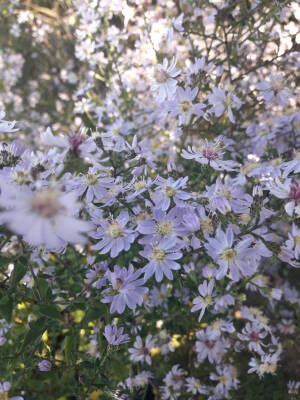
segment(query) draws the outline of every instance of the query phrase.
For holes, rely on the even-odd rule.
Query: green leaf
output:
[[[37,282],[36,282],[34,287],[35,293],[36,298],[39,300],[39,292],[43,300],[50,300],[51,298],[51,290],[47,282],[44,278],[38,277],[37,278]]]
[[[79,341],[79,339],[78,332],[74,330],[70,332],[70,333],[65,339],[65,360],[67,365],[71,365],[75,363],[77,358],[77,355],[76,357]]]
[[[51,304],[40,304],[39,307],[39,312],[43,315],[51,319],[62,320],[62,316],[59,310],[55,305]]]
[[[42,317],[30,324],[30,327],[26,334],[23,342],[21,346],[20,351],[21,352],[23,351],[25,347],[32,343],[39,338],[43,334],[46,329],[46,317]]]
[[[7,322],[11,322],[13,309],[13,300],[12,296],[6,295],[0,299],[0,316],[4,318]]]
[[[10,281],[11,283],[11,288],[14,288],[18,283],[25,275],[27,271],[27,260],[23,257],[15,263],[14,269],[11,275]]]

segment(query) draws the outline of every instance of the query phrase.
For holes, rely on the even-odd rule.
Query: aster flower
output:
[[[177,60],[173,56],[170,66],[168,61],[165,57],[162,64],[158,64],[157,67],[155,76],[156,82],[151,86],[151,90],[158,93],[156,98],[159,103],[162,103],[165,99],[172,100],[175,94],[177,85],[176,77],[180,74],[180,70],[176,70],[176,66]]]
[[[184,232],[183,231],[177,214],[177,210],[174,208],[167,213],[159,209],[154,209],[151,219],[141,220],[141,219],[137,221],[137,231],[145,236],[138,242],[142,244],[147,244],[154,243],[162,239],[166,239],[172,237],[177,237]]]
[[[267,331],[263,330],[263,328],[259,323],[255,322],[251,324],[247,322],[246,326],[243,328],[242,333],[238,333],[238,337],[240,340],[248,342],[248,347],[250,351],[252,351],[256,352],[261,355],[265,353],[264,352],[262,348],[263,345],[262,340],[263,338],[264,340],[268,333]]]
[[[5,400],[23,400],[25,399],[21,396],[17,396],[9,397],[9,392],[11,388],[11,383],[8,381],[4,381],[0,382],[0,398],[2,398]]]
[[[283,74],[275,74],[277,75],[271,74],[268,80],[263,79],[255,86],[260,92],[260,94],[263,98],[266,104],[274,103],[283,106],[287,105],[288,101],[291,96],[291,93],[286,86],[286,79]]]
[[[262,378],[266,373],[274,375],[276,373],[277,365],[277,364],[279,360],[279,355],[278,353],[275,353],[271,354],[264,354],[262,355],[260,360],[256,358],[252,357],[249,363],[249,367],[248,373],[252,373],[255,372],[260,377],[258,378]]]
[[[219,363],[223,354],[226,353],[229,344],[221,338],[220,333],[215,331],[210,326],[204,330],[198,331],[196,334],[196,345],[197,359],[200,364],[207,358],[210,363]]]
[[[155,183],[156,183],[157,187],[153,195],[153,199],[155,203],[156,207],[164,211],[168,210],[171,204],[171,200],[173,200],[175,204],[179,207],[184,207],[184,201],[191,197],[191,195],[181,189],[185,188],[188,178],[189,177],[179,178],[176,182],[171,178],[166,179],[158,177]]]
[[[179,394],[184,384],[184,377],[185,371],[181,368],[180,368],[178,364],[175,364],[172,368],[167,374],[164,379],[164,382],[166,386],[174,395],[176,399],[176,397],[175,393],[178,392],[177,395]],[[162,397],[164,398],[168,398],[169,397]],[[172,395],[170,398],[173,398]]]
[[[14,128],[16,123],[16,121],[11,122],[7,121],[4,120],[5,116],[6,115],[4,111],[0,111],[0,133],[12,133],[18,131],[18,129]]]
[[[253,240],[250,236],[234,244],[234,234],[232,229],[228,228],[224,234],[220,227],[217,229],[216,238],[208,238],[208,243],[204,244],[208,253],[219,266],[220,267],[216,275],[216,279],[219,280],[225,277],[228,272],[231,279],[237,281],[243,276],[252,275],[257,266],[254,260],[254,250],[250,247]]]
[[[157,282],[161,282],[164,276],[171,280],[173,279],[173,275],[172,270],[180,270],[180,266],[177,262],[173,261],[182,258],[182,253],[179,251],[182,246],[174,237],[167,239],[163,239],[157,244],[152,245],[147,245],[144,250],[140,252],[140,255],[149,260],[149,261],[142,270],[145,273],[144,278],[146,282],[150,277],[154,275]]]
[[[289,216],[293,216],[294,212],[298,216],[300,216],[300,187],[298,182],[293,180],[289,178],[283,181],[278,177],[271,182],[266,185],[267,189],[274,195],[278,198],[283,199],[288,199],[289,201],[285,205],[285,210]]]
[[[190,377],[186,378],[186,389],[188,393],[192,393],[193,395],[200,394],[208,394],[208,390],[205,386],[200,383],[199,379],[197,379],[193,377]]]
[[[122,211],[116,219],[112,219],[108,221],[102,219],[98,221],[99,225],[96,231],[90,235],[95,239],[100,239],[100,241],[92,247],[95,250],[100,250],[100,254],[105,254],[110,252],[111,257],[115,258],[122,250],[128,251],[131,245],[134,241],[136,236],[135,232],[131,229],[126,227],[129,220],[129,216],[127,211]]]
[[[77,191],[79,197],[86,193],[86,199],[89,204],[95,199],[99,198],[105,194],[107,188],[109,188],[114,181],[114,179],[106,176],[106,175],[97,172],[97,168],[93,167],[94,168],[90,168],[87,174],[83,176],[79,176],[74,179],[71,188]]]
[[[211,374],[210,372],[210,379],[214,381],[217,381],[218,383],[215,389],[215,393],[222,398],[230,399],[229,391],[232,389],[237,389],[239,381],[236,377],[237,373],[235,369],[230,365],[225,364],[225,365],[220,366],[216,366],[216,373],[212,372]]]
[[[55,189],[45,189],[33,191],[27,187],[23,189],[15,186],[10,186],[4,185],[1,181],[1,190],[0,205],[7,210],[0,212],[0,223],[5,224],[14,232],[23,236],[23,239],[32,246],[44,246],[48,250],[57,250],[61,249],[69,243],[86,243],[86,238],[82,235],[91,230],[92,224],[86,221],[80,220],[75,217],[81,207],[77,201],[77,197],[76,193],[62,193]]]
[[[218,137],[212,141],[205,140],[201,141],[197,147],[188,147],[188,150],[182,150],[182,157],[186,159],[193,159],[197,162],[204,165],[208,165],[214,169],[220,171],[233,171],[240,165],[234,161],[230,160],[223,160],[224,151],[223,150],[225,147],[222,137]]]
[[[151,351],[156,345],[156,339],[152,337],[152,335],[148,334],[145,340],[145,345],[143,342],[141,337],[137,336],[135,341],[134,343],[134,347],[129,349],[130,356],[130,360],[135,363],[139,362],[144,363],[146,362],[150,366],[152,362],[151,357]]]
[[[166,106],[172,117],[178,117],[178,125],[188,125],[193,115],[200,117],[204,114],[202,110],[205,107],[199,103],[195,104],[193,103],[198,93],[198,88],[191,89],[190,87],[183,88],[179,87],[176,92],[175,98]]]
[[[193,301],[193,306],[191,310],[191,312],[195,312],[201,310],[200,313],[198,320],[200,322],[204,314],[207,307],[213,305],[214,300],[213,299],[214,295],[213,290],[214,284],[214,280],[210,280],[209,283],[205,280],[202,284],[199,285],[198,290],[200,294],[200,296],[196,297]]]
[[[109,324],[105,326],[105,329],[103,334],[109,344],[113,346],[118,346],[128,342],[130,340],[128,334],[123,334],[124,328],[122,327],[119,328],[115,325],[111,325]]]
[[[41,372],[47,372],[51,370],[52,366],[51,362],[48,360],[42,360],[42,361],[38,363],[38,367]]]
[[[211,94],[208,95],[208,99],[209,103],[213,106],[211,110],[217,118],[223,115],[224,111],[227,110],[229,119],[232,123],[235,123],[235,118],[233,114],[232,109],[237,109],[237,110],[241,107],[242,103],[240,99],[235,95],[231,92],[226,92],[222,89],[218,87],[214,87]]]
[[[102,303],[111,303],[110,310],[111,313],[117,312],[122,315],[127,305],[131,310],[135,310],[136,306],[142,304],[144,295],[148,292],[148,288],[143,287],[144,279],[139,278],[142,273],[142,269],[135,271],[131,264],[128,269],[116,266],[113,272],[109,271],[107,273],[107,278],[111,285],[111,288],[107,288],[102,292],[103,296]]]
[[[106,261],[105,261],[94,264],[86,273],[86,277],[87,281],[88,284],[97,289],[100,289],[106,285],[107,277],[106,278],[106,273],[108,270],[108,265]]]

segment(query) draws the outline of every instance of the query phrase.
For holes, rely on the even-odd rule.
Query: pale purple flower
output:
[[[142,269],[135,271],[131,264],[128,269],[116,266],[113,272],[109,271],[107,273],[107,278],[111,285],[111,288],[108,288],[103,291],[103,296],[102,303],[111,303],[110,310],[111,313],[117,312],[121,315],[124,311],[126,306],[127,306],[134,311],[137,305],[142,305],[144,296],[148,292],[148,288],[144,287],[144,279],[138,279],[142,273]]]
[[[107,220],[101,219],[98,221],[99,225],[96,231],[90,235],[95,239],[101,239],[98,243],[91,247],[95,250],[100,250],[100,254],[105,254],[110,252],[111,257],[115,258],[122,250],[128,251],[132,243],[134,242],[136,235],[134,231],[126,226],[129,221],[129,216],[127,211],[122,211],[116,219]]]
[[[176,65],[177,61],[175,57],[173,57],[169,65],[168,59],[164,57],[163,64],[158,64],[155,75],[156,82],[151,86],[151,91],[158,92],[156,99],[161,104],[165,99],[172,100],[175,94],[177,85],[176,77],[180,74],[180,70],[176,70]]]
[[[199,379],[197,379],[193,377],[190,377],[186,378],[186,389],[188,393],[192,393],[193,395],[200,394],[208,394],[208,390],[205,386],[200,383]]]
[[[104,261],[98,263],[94,265],[87,271],[86,275],[87,283],[93,287],[97,289],[100,289],[106,285],[107,277],[106,278],[106,273],[108,270],[108,265],[106,261]]]
[[[19,187],[10,185],[6,185],[1,182],[0,184],[2,192],[0,199],[0,205],[7,209],[0,213],[0,223],[5,224],[14,232],[23,236],[23,239],[32,246],[44,246],[48,250],[57,250],[61,249],[69,243],[79,244],[83,244],[87,241],[83,234],[91,230],[92,224],[86,221],[80,220],[74,216],[80,211],[80,205],[77,201],[77,194],[73,192],[69,193],[62,193],[55,189],[48,189],[32,191],[27,187],[23,189]]]
[[[109,344],[113,346],[118,346],[128,342],[130,339],[128,334],[123,334],[124,328],[122,327],[119,328],[115,325],[111,325],[109,324],[105,326],[105,329],[103,334]]]
[[[145,345],[143,342],[142,338],[138,335],[134,343],[134,347],[129,349],[130,356],[130,360],[134,363],[141,362],[141,363],[145,363],[146,362],[150,366],[152,362],[151,357],[151,351],[156,345],[156,339],[152,337],[152,335],[148,334],[145,340]]]
[[[70,187],[78,192],[78,196],[82,196],[85,192],[87,202],[90,203],[95,199],[99,198],[105,194],[107,188],[109,188],[114,181],[114,178],[108,177],[103,174],[102,175],[98,173],[96,168],[89,168],[89,172],[85,175],[76,177],[72,183]]]
[[[180,390],[182,387],[184,383],[184,377],[185,371],[181,368],[180,368],[178,364],[177,364],[172,367],[171,371],[168,372],[164,379],[164,381],[165,385],[175,391]]]
[[[178,125],[188,125],[193,115],[200,117],[204,114],[202,110],[204,106],[199,103],[194,104],[193,102],[198,94],[198,88],[191,89],[190,87],[183,88],[179,87],[176,92],[175,98],[166,106],[172,117],[178,117]]]
[[[166,239],[172,237],[177,237],[184,232],[183,231],[178,216],[177,210],[174,208],[167,213],[159,209],[154,209],[151,219],[141,220],[137,220],[137,231],[145,236],[138,241],[142,244],[147,244],[154,243],[162,239]]]
[[[47,372],[51,370],[52,366],[51,362],[48,360],[42,360],[42,361],[38,363],[38,367],[41,372]]]
[[[197,162],[204,165],[208,165],[214,169],[220,171],[232,171],[238,168],[239,164],[237,162],[230,160],[223,160],[225,145],[222,137],[218,137],[212,141],[204,140],[197,146],[188,147],[188,150],[182,150],[182,157],[186,159],[193,159]]]
[[[229,346],[228,342],[221,338],[220,333],[214,330],[210,326],[204,330],[198,331],[196,334],[197,342],[196,340],[196,345],[197,359],[200,364],[207,358],[210,363],[219,363],[223,354],[225,354],[227,350],[226,350]]]
[[[165,179],[159,176],[155,182],[157,186],[153,195],[153,199],[155,203],[156,207],[164,211],[168,210],[171,204],[171,200],[173,200],[175,204],[179,207],[183,207],[185,203],[183,202],[191,197],[191,195],[183,190],[186,186],[187,180],[188,182],[188,177],[180,178],[176,181],[171,178]]]
[[[0,133],[12,133],[17,131],[19,130],[15,128],[16,121],[9,122],[9,121],[4,120],[5,116],[6,115],[4,111],[0,111]]]
[[[263,98],[266,104],[274,103],[284,107],[286,106],[291,96],[291,92],[286,86],[286,79],[283,74],[275,74],[269,76],[269,80],[262,79],[256,86]]]
[[[264,330],[263,330],[262,326],[259,323],[255,322],[251,324],[248,321],[246,325],[243,329],[242,333],[238,333],[238,337],[240,340],[248,342],[248,347],[250,351],[252,351],[256,352],[261,355],[264,354],[263,347],[262,349],[263,344],[262,340],[267,336],[268,332]]]
[[[220,398],[230,399],[229,391],[232,389],[237,389],[238,387],[239,380],[236,378],[237,372],[231,365],[225,365],[216,365],[216,373],[212,372],[210,374],[210,379],[219,382],[215,388],[215,392],[219,399]]]
[[[142,270],[145,274],[144,276],[145,282],[154,275],[157,282],[161,282],[165,275],[169,280],[173,280],[173,275],[172,270],[180,270],[180,265],[175,261],[181,258],[183,254],[179,251],[182,247],[182,244],[179,243],[175,237],[172,237],[168,239],[162,239],[158,244],[146,245],[145,249],[139,253],[149,261]]]
[[[191,312],[195,312],[200,310],[200,312],[198,320],[200,322],[204,314],[207,307],[213,305],[214,301],[213,297],[214,297],[213,289],[214,287],[214,280],[210,280],[208,283],[206,280],[201,284],[199,285],[198,290],[200,294],[200,296],[196,297],[193,301],[193,306],[191,310]]]
[[[238,281],[241,277],[253,274],[257,267],[255,260],[255,252],[251,246],[253,239],[248,237],[236,243],[235,244],[233,229],[228,228],[225,234],[219,226],[215,238],[209,238],[205,246],[208,253],[217,264],[219,268],[216,275],[216,279],[219,280],[225,277],[229,272],[229,277],[234,281]]]
[[[237,110],[241,107],[242,103],[240,99],[235,95],[231,92],[226,92],[222,89],[218,87],[213,87],[212,93],[208,95],[208,101],[212,106],[211,111],[218,117],[222,116],[225,111],[227,111],[229,119],[233,124],[235,120],[232,109],[237,109]]]

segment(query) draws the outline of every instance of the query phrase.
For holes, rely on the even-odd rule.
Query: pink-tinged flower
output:
[[[102,219],[98,221],[99,225],[96,231],[90,235],[95,239],[100,239],[100,241],[92,247],[95,250],[101,250],[100,253],[103,254],[110,252],[111,257],[115,258],[122,250],[129,251],[131,244],[135,241],[136,233],[131,229],[126,227],[129,220],[129,216],[127,211],[122,211],[116,219],[109,220],[109,221]]]
[[[184,383],[184,377],[185,371],[181,368],[180,368],[178,364],[177,364],[172,367],[172,370],[168,372],[164,379],[164,382],[167,387],[174,391],[177,391],[181,389]]]
[[[218,137],[212,141],[204,140],[196,147],[188,147],[188,150],[182,150],[182,157],[186,159],[193,159],[197,162],[204,165],[208,165],[214,169],[220,171],[232,171],[238,168],[240,166],[237,162],[230,160],[223,160],[225,146],[223,142],[222,137]]]
[[[155,75],[156,82],[151,86],[151,91],[158,92],[156,99],[161,104],[165,99],[172,100],[175,94],[177,85],[176,77],[180,74],[180,70],[176,70],[176,65],[177,61],[175,57],[173,57],[171,62],[169,66],[168,60],[164,57],[163,64],[157,64],[157,69]]]
[[[235,95],[231,92],[226,93],[222,88],[214,87],[211,94],[208,95],[208,99],[209,103],[213,106],[211,110],[215,115],[216,117],[220,117],[227,109],[229,120],[233,123],[235,122],[235,118],[233,114],[232,109],[237,109],[237,110],[241,107],[242,103],[240,99]]]
[[[142,304],[144,296],[148,291],[147,287],[143,287],[144,279],[138,279],[142,273],[142,269],[135,271],[131,264],[127,270],[124,266],[122,269],[116,266],[113,272],[109,271],[107,273],[107,278],[111,285],[111,286],[103,291],[103,296],[102,303],[111,303],[110,310],[111,313],[117,312],[121,315],[124,311],[126,306],[135,311],[136,306]]]
[[[257,263],[255,261],[255,251],[250,247],[253,241],[252,237],[248,237],[236,243],[235,244],[233,230],[229,227],[224,234],[220,227],[217,230],[215,238],[209,238],[205,246],[208,253],[220,268],[217,272],[216,279],[219,280],[225,277],[228,272],[231,280],[238,281],[241,277],[250,275],[254,273],[257,267]]]
[[[210,363],[219,363],[223,354],[226,353],[227,349],[230,345],[225,340],[221,338],[220,333],[214,330],[209,326],[206,330],[202,330],[196,333],[196,339],[197,337],[196,345],[197,359],[200,364],[207,358]]]
[[[168,210],[171,204],[171,200],[173,200],[175,204],[179,207],[184,207],[184,201],[190,198],[191,196],[190,194],[182,190],[182,189],[186,187],[186,184],[188,180],[188,177],[180,178],[176,181],[171,178],[166,179],[158,177],[155,183],[156,183],[157,187],[153,195],[153,199],[157,208],[164,211]]]
[[[111,325],[109,324],[105,326],[105,329],[103,334],[109,344],[113,346],[118,346],[122,344],[127,343],[130,339],[128,334],[123,334],[124,328],[122,327],[119,328],[115,325]]]
[[[83,133],[78,133],[68,137],[59,135],[54,136],[50,128],[46,128],[48,129],[40,135],[41,143],[45,146],[58,147],[64,149],[82,157],[86,157],[90,156],[92,152],[96,150],[102,154],[101,150],[97,149],[97,147],[92,137],[88,137]]]
[[[44,246],[48,250],[60,250],[69,243],[80,244],[86,243],[87,239],[82,235],[92,229],[92,224],[86,221],[80,220],[74,216],[80,211],[80,205],[77,201],[77,194],[73,192],[67,193],[60,192],[55,189],[48,189],[32,191],[28,187],[22,188],[15,186],[10,186],[0,183],[2,192],[0,199],[0,205],[7,210],[0,213],[0,223],[5,224],[14,232],[23,236],[23,238],[30,246]]]
[[[154,275],[157,282],[161,282],[164,276],[171,280],[173,279],[173,275],[172,270],[180,270],[180,265],[174,261],[181,258],[183,254],[179,251],[182,247],[182,244],[179,243],[176,238],[172,237],[171,238],[162,240],[157,244],[147,245],[144,250],[140,252],[140,255],[149,260],[149,261],[142,270],[145,274],[144,276],[145,282]]]
[[[151,337],[153,336],[148,334],[145,340],[145,345],[143,342],[141,337],[137,336],[135,341],[134,343],[134,347],[128,350],[130,354],[130,360],[135,363],[139,362],[144,363],[146,362],[150,366],[152,362],[151,357],[151,351],[156,345],[156,339]]]
[[[206,280],[201,284],[199,285],[198,290],[200,294],[200,296],[196,297],[193,301],[193,306],[191,310],[193,312],[199,311],[200,309],[200,314],[198,320],[200,322],[204,314],[207,307],[213,305],[214,301],[213,297],[214,297],[213,289],[214,287],[214,280],[210,280],[208,283]]]
[[[300,186],[298,182],[291,179],[287,179],[283,181],[277,176],[274,180],[267,185],[267,189],[269,189],[271,194],[275,195],[278,198],[282,199],[286,199],[290,200],[285,204],[285,210],[289,216],[293,216],[294,212],[298,216],[300,216]]]
[[[256,352],[261,355],[265,353],[264,352],[262,348],[263,344],[262,340],[267,336],[268,332],[264,330],[262,326],[259,323],[255,322],[251,324],[248,321],[246,325],[243,329],[242,333],[238,333],[238,337],[240,340],[248,342],[248,347],[250,351],[252,351]]]

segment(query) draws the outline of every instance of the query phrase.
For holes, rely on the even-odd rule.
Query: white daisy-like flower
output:
[[[173,99],[176,91],[177,86],[177,82],[175,78],[180,74],[180,70],[176,70],[176,65],[177,61],[175,57],[173,57],[169,65],[167,58],[164,58],[163,63],[157,65],[155,77],[156,81],[151,87],[151,91],[158,92],[156,99],[160,103],[166,99],[171,100]]]

